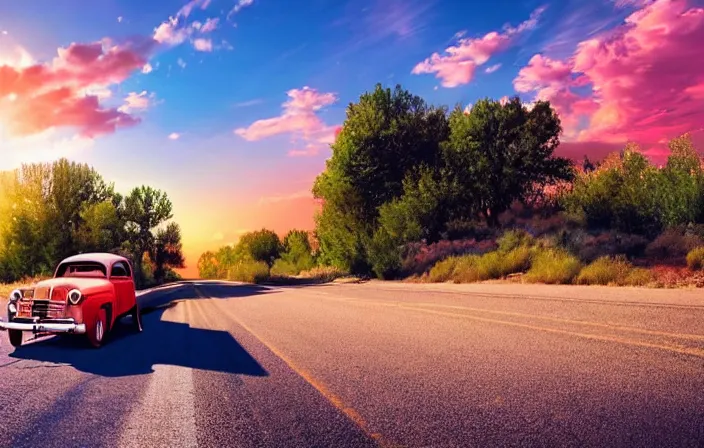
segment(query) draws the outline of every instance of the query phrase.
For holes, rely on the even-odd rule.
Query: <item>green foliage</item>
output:
[[[255,261],[260,261],[266,263],[268,267],[271,267],[276,259],[280,256],[282,248],[282,244],[277,234],[271,230],[265,229],[246,233],[242,235],[236,249],[242,252],[244,256],[250,258]]]
[[[558,146],[561,129],[560,120],[547,102],[539,102],[529,111],[517,96],[505,104],[487,99],[478,101],[472,108],[470,113],[465,113],[458,105],[450,115],[450,138],[444,146],[444,157],[448,179],[453,187],[453,195],[461,200],[454,208],[464,215],[479,213],[492,225],[498,225],[498,216],[510,206],[513,201],[523,199],[538,186],[550,185],[562,180],[570,180],[574,173],[568,159],[553,157],[554,150]]]
[[[316,180],[313,190],[315,197],[323,200],[323,209],[316,219],[316,233],[320,241],[321,262],[357,273],[373,272],[382,279],[400,275],[400,247],[410,242],[425,240],[434,243],[455,230],[453,223],[471,221],[481,216],[492,225],[498,224],[498,216],[514,201],[541,194],[543,187],[573,178],[573,171],[569,161],[553,156],[561,129],[560,121],[549,104],[540,102],[529,111],[516,97],[505,105],[498,101],[481,100],[468,115],[458,107],[447,118],[446,109],[428,106],[424,101],[397,86],[393,92],[378,85],[373,92],[363,94],[358,103],[349,105],[346,119],[324,171]]]
[[[319,239],[322,261],[355,273],[367,273],[371,268],[368,255],[376,230],[381,206],[401,196],[404,190],[404,181],[411,172],[421,165],[435,166],[440,155],[439,144],[446,138],[448,131],[445,109],[428,106],[422,98],[415,96],[398,86],[393,91],[377,85],[374,91],[363,94],[358,103],[349,105],[345,122],[336,142],[332,146],[332,156],[326,163],[326,169],[316,180],[313,190],[315,197],[323,200],[323,209],[317,220],[316,232]]]
[[[523,272],[529,269],[531,260],[531,249],[525,246],[521,246],[507,251],[497,251],[489,252],[481,256],[473,255],[454,257],[450,257],[435,264],[428,273],[428,280],[432,282],[445,282],[451,280],[457,283],[469,283],[479,281],[502,278],[512,274]]]
[[[156,231],[171,218],[171,203],[165,193],[146,187],[135,188],[126,198],[115,192],[112,185],[108,185],[96,171],[87,165],[61,159],[53,163],[27,164],[14,171],[0,173],[0,281],[15,281],[27,276],[52,275],[56,264],[64,258],[77,253],[94,252],[109,252],[127,255],[135,264],[135,278],[139,287],[154,280],[149,277],[153,271],[159,271],[164,278],[171,267],[183,267],[180,245],[180,232],[173,233],[173,223],[169,234],[170,260],[156,269],[142,269],[142,257],[155,247]],[[180,256],[181,262],[173,262]]]
[[[532,265],[524,278],[529,282],[536,283],[559,284],[569,284],[579,273],[582,267],[580,261],[566,251],[561,249],[544,249],[536,252],[533,257]]]
[[[315,264],[310,241],[310,236],[308,232],[301,230],[291,230],[284,238],[282,247],[281,258],[275,262],[273,266],[279,265],[277,269],[286,271],[286,275],[297,275],[302,271],[310,270]]]
[[[237,281],[249,283],[259,283],[268,280],[270,275],[270,270],[268,264],[263,261],[259,261],[243,259],[244,260],[239,260],[227,269],[227,279],[233,281]]]
[[[523,246],[532,246],[535,242],[534,237],[524,230],[518,229],[513,229],[505,232],[497,240],[498,250],[502,252],[508,252]]]
[[[661,169],[652,166],[635,145],[629,145],[621,154],[612,154],[597,170],[583,173],[577,178],[572,192],[564,197],[563,204],[568,210],[584,214],[590,227],[594,228],[615,229],[623,232],[640,234],[653,237],[669,227],[704,222],[704,176],[701,157],[697,153],[688,134],[671,141],[669,146],[671,152],[665,167]]]
[[[450,281],[454,276],[456,267],[460,258],[460,257],[453,256],[437,262],[430,270],[428,274],[428,281],[435,283],[440,283]]]
[[[689,252],[686,257],[687,265],[691,270],[700,270],[704,269],[704,247],[697,247]]]
[[[576,283],[586,285],[595,285],[624,284],[626,279],[632,270],[632,265],[628,262],[624,256],[612,257],[607,256],[599,258],[590,264],[584,267],[576,278]]]

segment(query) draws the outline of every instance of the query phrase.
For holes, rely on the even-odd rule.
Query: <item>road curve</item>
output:
[[[412,285],[376,282],[348,285],[269,287],[222,282],[194,281],[148,291],[138,298],[145,309],[143,333],[133,334],[126,323],[117,327],[104,347],[94,351],[73,337],[40,337],[15,350],[4,335],[0,336],[0,447],[297,447],[646,446],[704,446],[704,295],[699,291],[673,291],[615,288],[490,285]]]

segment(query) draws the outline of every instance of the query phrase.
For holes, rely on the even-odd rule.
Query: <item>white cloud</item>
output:
[[[153,67],[150,63],[146,63],[143,67],[142,69],[142,73],[144,74],[148,74],[152,72],[153,71]]]
[[[168,138],[171,140],[177,140],[182,136],[178,133],[174,132],[170,134],[169,134]]]
[[[130,113],[134,111],[145,110],[150,107],[155,96],[154,92],[150,94],[146,91],[143,91],[139,93],[134,92],[130,92],[125,99],[125,104],[119,107],[118,111],[126,113]]]

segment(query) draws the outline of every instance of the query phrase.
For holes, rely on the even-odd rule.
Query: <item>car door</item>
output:
[[[126,312],[131,308],[132,280],[129,268],[122,260],[114,263],[111,269],[111,281],[114,286],[116,294],[116,306],[117,308],[116,317]]]

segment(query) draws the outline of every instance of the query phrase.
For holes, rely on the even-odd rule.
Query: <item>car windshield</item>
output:
[[[96,262],[78,262],[76,263],[67,263],[61,264],[57,270],[56,277],[88,277],[107,278],[107,273],[106,268],[103,264]]]

